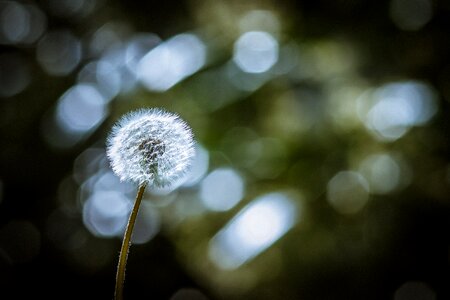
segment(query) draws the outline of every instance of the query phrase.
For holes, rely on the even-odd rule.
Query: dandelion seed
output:
[[[142,109],[128,114],[121,118],[113,128],[107,142],[107,152],[113,171],[124,181],[129,180],[140,184],[145,183],[157,187],[163,187],[173,183],[187,172],[195,153],[192,132],[188,125],[176,115],[159,109]]]
[[[132,234],[139,208],[146,186],[163,187],[174,183],[187,172],[195,153],[193,135],[189,126],[176,115],[159,109],[142,109],[125,115],[115,124],[107,140],[107,154],[113,170],[122,181],[132,181],[139,184],[137,196],[125,231],[119,256],[116,279],[115,298],[122,299],[126,263],[131,241]]]

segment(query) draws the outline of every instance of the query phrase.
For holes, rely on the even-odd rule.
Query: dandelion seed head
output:
[[[112,168],[122,181],[132,181],[139,184],[146,183],[155,187],[162,187],[169,186],[186,173],[190,166],[195,153],[193,135],[189,125],[175,114],[159,109],[141,109],[124,115],[113,127],[107,141],[107,154]]]

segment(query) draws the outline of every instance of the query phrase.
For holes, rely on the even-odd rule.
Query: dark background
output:
[[[19,92],[0,98],[0,299],[42,298],[49,299],[112,299],[117,255],[121,239],[96,237],[84,228],[80,212],[61,216],[62,239],[70,239],[71,233],[81,231],[87,242],[75,251],[62,247],[49,236],[49,219],[60,206],[61,181],[72,173],[75,159],[87,148],[96,145],[102,148],[110,126],[124,112],[142,106],[164,106],[177,111],[192,125],[198,139],[211,153],[210,168],[231,164],[243,173],[253,196],[275,189],[288,187],[302,190],[306,196],[307,225],[295,227],[268,255],[263,254],[245,267],[247,272],[257,274],[252,284],[245,288],[217,284],[218,276],[239,278],[239,274],[192,268],[194,252],[190,245],[207,240],[237,212],[214,213],[186,221],[174,229],[162,230],[150,242],[132,247],[128,263],[125,295],[126,299],[170,299],[179,289],[196,289],[192,299],[202,299],[198,291],[210,299],[447,299],[450,295],[450,138],[449,98],[450,93],[450,3],[446,1],[415,1],[431,3],[433,17],[418,29],[401,29],[392,17],[390,1],[206,1],[112,1],[100,0],[88,14],[56,12],[52,1],[18,1],[39,8],[47,18],[47,30],[68,29],[82,41],[84,51],[92,33],[107,22],[118,21],[128,26],[128,32],[152,32],[164,40],[182,32],[204,30],[209,34],[211,62],[208,66],[165,93],[150,92],[141,87],[120,96],[110,104],[110,115],[86,138],[72,147],[54,148],[44,137],[44,120],[53,113],[59,97],[75,83],[78,71],[93,58],[85,54],[74,71],[62,76],[49,75],[36,60],[36,49],[39,39],[29,43],[1,42],[1,55],[18,55],[24,63],[30,83]],[[202,92],[205,81],[195,80],[230,60],[234,40],[238,37],[231,18],[251,9],[264,9],[280,15],[281,42],[300,45],[314,54],[315,45],[332,41],[344,41],[359,61],[350,71],[323,76],[313,74],[305,77],[288,74],[269,80],[258,89],[240,94],[235,101],[214,110],[203,109],[204,104],[226,91],[227,87],[220,86],[212,93]],[[412,128],[406,135],[394,141],[374,141],[361,124],[357,129],[338,131],[321,111],[325,108],[325,91],[331,82],[338,86],[354,79],[374,87],[397,80],[417,80],[426,83],[436,91],[438,112],[426,125]],[[284,91],[311,95],[317,109],[307,133],[287,144],[287,154],[282,157],[283,171],[273,178],[253,176],[223,143],[224,135],[235,126],[250,128],[262,135],[276,137],[276,130],[265,130],[271,116],[271,98]],[[341,215],[329,207],[325,194],[327,183],[337,171],[351,168],[351,153],[368,145],[403,153],[413,177],[405,187],[384,195],[371,195],[368,204],[356,214]],[[16,67],[2,60],[0,78],[6,86]],[[271,276],[271,255],[281,258],[280,269]],[[407,282],[414,282],[413,287],[402,294],[397,290]],[[179,103],[185,96],[192,99],[194,108]],[[76,198],[77,186],[64,192]],[[103,257],[107,257],[103,264],[90,263]],[[277,165],[279,157],[269,158],[269,163]],[[308,63],[308,55],[301,58]],[[177,299],[191,299],[186,295]]]

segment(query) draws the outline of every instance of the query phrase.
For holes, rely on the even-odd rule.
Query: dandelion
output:
[[[139,208],[146,186],[155,187],[162,187],[169,186],[174,183],[187,172],[195,153],[193,135],[189,126],[175,114],[158,109],[143,109],[124,115],[113,127],[107,141],[107,153],[112,169],[122,181],[131,181],[139,184],[139,189],[125,232],[119,257],[119,261],[117,270],[115,295],[116,299],[122,299],[125,269],[132,233]]]
[[[188,125],[176,115],[157,109],[142,109],[123,116],[112,129],[111,133],[107,140],[107,153],[113,170],[122,181],[132,181],[139,184],[145,183],[157,187],[163,187],[171,184],[185,174],[195,153],[192,133]]]

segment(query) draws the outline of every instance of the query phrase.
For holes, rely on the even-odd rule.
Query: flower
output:
[[[195,154],[193,135],[189,126],[178,115],[159,109],[141,109],[124,115],[113,127],[107,139],[107,154],[112,168],[122,181],[131,181],[141,184],[147,184],[156,187],[162,187],[169,186],[182,177],[187,171]]]

